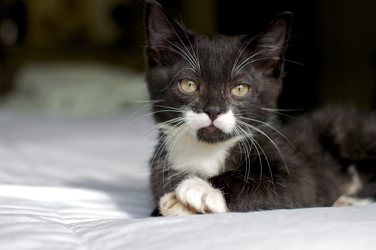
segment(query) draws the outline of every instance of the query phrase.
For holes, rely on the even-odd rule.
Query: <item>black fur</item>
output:
[[[177,109],[188,107],[198,113],[213,109],[220,113],[227,112],[230,106],[240,120],[255,127],[252,137],[262,149],[261,154],[250,141],[237,144],[226,161],[224,173],[209,179],[213,186],[222,190],[227,204],[230,211],[243,211],[324,206],[330,206],[342,195],[347,193],[352,177],[350,170],[353,166],[359,171],[366,195],[375,194],[374,184],[367,185],[375,180],[376,166],[376,116],[369,114],[361,114],[351,109],[343,109],[329,108],[295,120],[290,124],[281,126],[275,114],[269,110],[276,108],[277,100],[282,88],[284,54],[290,34],[291,13],[283,13],[261,34],[233,37],[218,35],[199,36],[187,30],[166,13],[158,3],[152,0],[147,0],[146,12],[147,46],[146,53],[147,68],[146,79],[157,123],[162,123],[181,116],[179,112],[166,111],[166,107]],[[156,201],[165,193],[173,191],[179,182],[184,179],[185,175],[170,169],[164,146],[165,135],[161,131],[159,143],[151,162],[151,185]],[[198,131],[197,136],[200,141],[213,144],[229,139],[234,136],[212,128],[203,128]],[[177,83],[184,78],[192,79],[199,84],[199,91],[191,94],[183,94]],[[252,89],[245,97],[234,97],[229,94],[232,87],[239,83],[247,84]],[[234,74],[233,64],[241,50],[240,62],[254,55],[252,62]],[[186,60],[182,54],[189,51],[191,54],[196,53],[200,66]],[[250,153],[245,152],[243,145],[250,145]],[[158,214],[158,208],[153,214]]]

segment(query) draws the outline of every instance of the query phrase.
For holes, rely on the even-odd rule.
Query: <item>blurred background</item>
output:
[[[146,87],[143,80],[144,63],[143,52],[144,41],[143,14],[144,2],[139,0],[0,0],[0,105],[27,112],[42,111],[53,113],[84,115],[113,113],[138,103],[147,99]],[[330,103],[342,103],[351,104],[363,109],[376,109],[376,0],[333,0],[329,1],[270,0],[259,1],[253,0],[159,0],[163,5],[190,29],[201,34],[215,32],[231,35],[247,33],[264,27],[282,11],[292,11],[294,15],[292,37],[287,55],[286,69],[287,73],[283,94],[280,99],[280,107],[284,109],[299,109],[308,110]]]

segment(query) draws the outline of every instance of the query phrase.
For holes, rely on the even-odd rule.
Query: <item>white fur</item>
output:
[[[189,127],[192,135],[196,137],[196,133],[199,129],[210,126],[212,123],[212,122],[208,115],[204,113],[196,113],[192,111],[188,111],[184,113],[184,118],[186,123]]]
[[[217,118],[212,122],[208,115],[205,113],[196,113],[190,110],[190,111],[185,112],[184,117],[187,124],[192,130],[193,133],[197,132],[199,129],[210,126],[212,124],[216,127],[221,130],[225,133],[231,133],[235,127],[236,123],[236,119],[231,109],[227,112],[223,114],[219,114]]]
[[[351,184],[349,186],[347,190],[346,195],[354,195],[361,189],[363,185],[358,172],[355,167],[356,166],[350,166],[348,170],[349,173],[351,174],[352,178]]]
[[[230,109],[229,111],[223,114],[221,114],[213,121],[213,125],[221,130],[226,133],[231,133],[234,129],[236,125],[236,119],[232,111]]]
[[[241,138],[240,136],[235,137],[225,141],[211,144],[197,140],[197,132],[199,129],[213,125],[225,133],[231,133],[234,129],[236,125],[236,118],[231,110],[219,116],[213,122],[206,113],[196,113],[192,111],[185,112],[184,116],[185,124],[180,127],[168,126],[164,127],[164,131],[166,135],[166,147],[168,154],[168,160],[170,164],[170,168],[180,173],[184,173],[194,176],[182,181],[178,186],[175,191],[164,195],[160,200],[159,204],[159,208],[163,216],[179,216],[200,213],[223,213],[227,211],[226,203],[221,191],[213,188],[205,179],[218,175],[224,171],[224,165],[230,151]]]
[[[334,207],[353,206],[358,206],[367,205],[372,203],[375,201],[371,198],[359,198],[342,195],[344,196],[340,196],[337,201],[333,204]]]
[[[168,152],[170,167],[175,171],[199,176],[203,178],[209,178],[217,175],[223,172],[225,161],[231,148],[235,146],[236,142],[241,138],[237,137],[219,143],[211,144],[198,141],[196,137],[187,132],[180,134],[176,131],[179,129],[170,126],[166,131],[170,138],[168,138],[166,145]]]
[[[170,167],[175,171],[199,176],[206,179],[222,173],[224,169],[225,161],[231,148],[235,146],[236,142],[242,138],[240,137],[235,137],[225,141],[212,144],[207,143],[197,140],[197,131],[201,128],[209,126],[213,123],[212,122],[207,114],[203,113],[198,114],[192,111],[188,111],[183,115],[188,128],[183,130],[179,128],[170,126],[166,126],[164,130],[167,135],[166,146],[168,153]],[[230,133],[234,129],[236,120],[231,109],[229,112],[219,115],[215,122],[212,124],[226,133]]]
[[[352,195],[356,195],[357,192],[361,189],[363,185],[358,172],[355,166],[354,165],[349,167],[348,171],[352,178],[351,182],[347,188],[346,193],[346,194],[339,197],[337,201],[332,205],[336,207],[347,206],[357,206],[370,204],[374,202],[374,200],[370,198],[360,198],[350,196]]]
[[[176,189],[174,193],[169,193],[163,196],[160,201],[159,205],[162,215],[167,216],[181,216],[200,213],[200,214],[209,213],[224,213],[228,211],[227,206],[225,200],[221,191],[212,187],[210,183],[200,178],[196,177],[191,177],[181,182]]]
[[[197,212],[193,211],[184,205],[178,200],[177,200],[176,196],[174,192],[173,192],[165,194],[160,200],[159,203],[159,207],[160,213],[164,216],[184,216],[194,214]]]

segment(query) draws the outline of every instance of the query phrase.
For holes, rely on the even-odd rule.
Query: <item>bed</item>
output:
[[[369,205],[353,207],[344,207],[316,208],[205,215],[171,218],[160,217],[156,218],[148,217],[154,206],[148,184],[148,161],[156,141],[156,136],[153,132],[153,121],[145,107],[128,107],[109,115],[92,116],[74,115],[46,112],[33,112],[14,108],[13,104],[6,103],[0,109],[0,248],[6,250],[42,249],[51,250],[65,249],[74,250],[143,249],[281,249],[376,249],[376,203]]]

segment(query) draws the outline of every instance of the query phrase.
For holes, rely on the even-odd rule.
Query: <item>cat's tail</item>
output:
[[[323,125],[324,123],[322,134],[323,142],[324,142],[334,158],[341,164],[355,167],[362,180],[362,186],[356,196],[364,198],[367,197],[371,197],[376,198],[376,113],[371,113],[361,112],[352,108],[342,108],[330,107],[320,112],[316,117]]]
[[[292,137],[297,138],[295,142],[302,153],[312,159],[316,159],[319,154],[322,159],[326,159],[331,164],[336,163],[338,167],[341,167],[343,171],[349,173],[351,167],[355,167],[357,174],[361,180],[362,186],[357,195],[364,197],[376,197],[376,113],[365,113],[349,107],[338,107],[332,106],[323,109],[296,121],[288,131],[300,135]],[[314,164],[321,164],[320,158]]]

